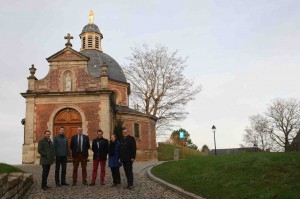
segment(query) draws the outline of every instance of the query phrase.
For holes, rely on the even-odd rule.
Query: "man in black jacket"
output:
[[[54,160],[54,150],[50,137],[51,132],[48,130],[47,129],[44,133],[44,138],[39,141],[38,144],[38,152],[40,155],[40,163],[42,166],[43,171],[42,172],[42,184],[41,188],[44,190],[51,187],[47,186],[47,180],[50,169],[50,167]]]
[[[71,139],[71,142],[70,147],[72,151],[73,163],[73,174],[72,179],[73,177],[73,184],[71,185],[75,186],[77,182],[77,178],[78,172],[79,163],[81,163],[82,173],[82,181],[83,185],[88,185],[87,182],[86,177],[87,179],[87,173],[86,166],[87,168],[88,151],[90,147],[89,139],[88,136],[82,134],[83,130],[82,128],[78,128],[78,134],[73,136]]]
[[[92,149],[94,153],[93,158],[93,166],[92,179],[90,185],[91,186],[95,185],[95,181],[97,176],[97,172],[99,164],[100,162],[100,183],[101,185],[105,185],[104,181],[105,175],[105,169],[108,151],[108,140],[104,138],[103,137],[103,132],[100,128],[97,132],[97,138],[93,140],[92,145]]]
[[[124,137],[121,141],[121,145],[120,158],[121,162],[122,160],[124,170],[126,175],[128,185],[123,188],[129,189],[133,189],[133,177],[132,166],[136,156],[136,142],[134,137],[129,135],[126,127],[124,127],[123,126],[122,131]]]

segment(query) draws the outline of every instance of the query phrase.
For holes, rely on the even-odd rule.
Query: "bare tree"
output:
[[[269,122],[266,117],[263,116],[259,114],[258,115],[254,115],[249,117],[250,123],[250,127],[246,127],[244,136],[243,137],[244,142],[249,146],[255,146],[265,151],[268,149],[274,149],[274,145],[273,141],[270,136],[270,134],[271,130],[269,126]]]
[[[152,115],[158,118],[157,123],[157,129],[163,130],[170,129],[172,121],[177,121],[185,119],[188,113],[184,111],[184,107],[189,101],[194,100],[195,96],[201,91],[200,86],[193,88],[193,81],[186,79],[183,73],[186,63],[187,58],[182,58],[177,55],[177,51],[169,53],[167,47],[162,46],[158,46],[154,49],[150,49],[146,43],[140,47],[136,47],[132,48],[132,53],[130,57],[128,57],[129,65],[123,68],[126,75],[127,79],[131,84],[132,89],[132,98],[135,104],[139,104],[140,110],[147,114]]]
[[[300,128],[300,104],[298,100],[292,98],[287,100],[283,99],[275,99],[268,107],[266,114],[270,123],[270,126],[272,130],[270,133],[271,138],[280,146],[284,148],[285,151],[289,151],[290,149],[291,142],[296,135]]]

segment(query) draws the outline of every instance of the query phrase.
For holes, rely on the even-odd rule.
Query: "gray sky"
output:
[[[287,98],[292,97],[299,99],[300,71],[300,2],[289,0],[224,0],[178,1],[174,0],[158,1],[123,1],[119,0],[111,1],[70,1],[44,0],[34,1],[12,0],[8,1],[0,0],[0,65],[1,69],[0,78],[0,128],[0,162],[4,162],[17,164],[21,163],[23,136],[23,127],[20,120],[25,117],[25,99],[19,94],[26,91],[29,72],[28,68],[34,63],[37,69],[36,77],[41,80],[48,72],[49,67],[46,58],[64,48],[65,41],[63,37],[68,33],[74,36],[72,43],[75,50],[79,51],[80,45],[79,35],[82,29],[88,22],[89,9],[93,9],[95,14],[95,22],[104,36],[102,45],[104,52],[110,55],[121,65],[128,63],[125,57],[130,56],[130,47],[145,42],[152,46],[162,44],[168,47],[170,51],[179,50],[179,55],[183,57],[189,56],[186,72],[187,77],[194,79],[196,84],[202,84],[203,90],[187,108],[190,114],[186,120],[177,124],[189,132],[193,141],[200,149],[204,143],[213,149],[213,136],[211,129],[213,124],[217,127],[216,136],[217,148],[238,147],[242,140],[242,136],[250,115],[263,113],[272,99],[279,97]]]

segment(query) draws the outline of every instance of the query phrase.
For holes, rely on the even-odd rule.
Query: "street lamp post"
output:
[[[216,141],[215,136],[216,128],[213,124],[212,129],[213,134],[214,132],[214,138],[215,152],[215,156],[216,154]]]

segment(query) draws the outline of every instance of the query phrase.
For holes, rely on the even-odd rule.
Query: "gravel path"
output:
[[[134,190],[122,189],[126,184],[126,180],[124,172],[122,167],[120,168],[122,185],[118,187],[111,187],[112,183],[111,171],[107,166],[106,169],[105,185],[101,186],[99,183],[99,172],[96,181],[96,185],[91,187],[82,185],[81,180],[81,168],[79,167],[78,177],[78,181],[76,186],[71,186],[72,182],[72,173],[73,167],[72,163],[68,163],[67,168],[67,183],[71,184],[68,186],[56,187],[55,184],[54,175],[55,165],[52,165],[50,171],[48,179],[48,186],[53,187],[45,191],[41,190],[41,175],[42,169],[40,165],[18,165],[18,167],[25,171],[33,174],[34,180],[34,184],[30,190],[26,194],[24,198],[28,199],[32,199],[65,198],[70,198],[74,199],[85,198],[112,198],[116,199],[120,198],[124,199],[128,198],[129,199],[148,199],[153,198],[157,199],[164,198],[168,198],[172,199],[183,198],[182,196],[150,180],[146,176],[146,171],[149,166],[156,164],[155,162],[136,162],[133,164],[134,176]],[[88,173],[88,182],[90,182],[92,170],[92,163],[90,162],[87,167]]]

